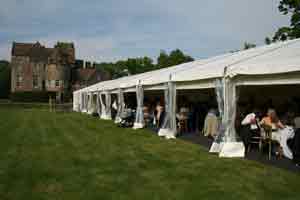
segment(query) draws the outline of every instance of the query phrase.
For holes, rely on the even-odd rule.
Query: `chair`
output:
[[[265,143],[268,145],[268,159],[271,160],[272,146],[273,143],[277,143],[278,145],[278,142],[272,139],[272,127],[268,125],[263,124],[262,127],[265,133],[265,135],[263,141]],[[280,146],[279,153],[279,158],[282,158],[282,155],[283,153]]]
[[[186,133],[188,130],[188,126],[187,119],[179,119],[178,126],[179,124],[179,133]]]
[[[253,145],[258,145],[259,151],[260,152],[262,152],[262,147],[264,138],[261,133],[261,129],[259,128],[256,130],[250,130],[251,135],[250,138],[248,146],[247,152],[250,152]],[[253,131],[258,131],[256,132]]]
[[[272,127],[264,124],[261,125],[261,126],[264,131],[265,135],[263,141],[264,143],[268,145],[268,159],[271,160],[272,143]]]

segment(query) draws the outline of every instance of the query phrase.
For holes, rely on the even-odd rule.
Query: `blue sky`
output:
[[[216,55],[233,50],[241,48],[245,41],[252,42],[258,44],[263,44],[265,36],[270,36],[281,26],[289,24],[289,19],[279,13],[277,8],[279,0],[220,0],[216,1],[208,0],[79,0],[0,0],[0,59],[10,59],[11,41],[26,42],[40,41],[42,44],[51,46],[58,41],[74,41],[76,48],[76,57],[93,61],[113,61],[130,57],[149,56],[155,59],[161,50],[169,51],[178,48],[195,58],[203,58]]]

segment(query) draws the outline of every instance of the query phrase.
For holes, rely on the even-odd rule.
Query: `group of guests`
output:
[[[272,150],[277,156],[282,155],[289,159],[293,159],[296,165],[300,165],[300,111],[298,115],[292,111],[288,111],[279,118],[275,109],[271,108],[264,113],[257,109],[253,109],[252,112],[248,112],[248,114],[236,113],[242,116],[242,120],[237,120],[236,127],[237,132],[240,137],[245,145],[245,149],[247,150],[251,140],[253,137],[257,137],[266,138],[268,133],[270,133],[270,139],[274,142]],[[221,124],[221,119],[218,115],[218,111],[215,109],[210,109],[206,115],[202,132],[206,136],[209,138],[214,139],[218,136]]]
[[[165,110],[164,103],[162,100],[158,100],[156,104],[150,103],[145,103],[144,107],[143,108],[144,119],[146,127],[151,128],[159,128],[162,126],[165,114]]]
[[[176,118],[176,122],[178,130],[178,134],[182,134],[196,132],[203,129],[205,116],[208,110],[206,104],[195,104],[186,101],[183,103],[179,103],[177,109]],[[143,107],[144,119],[146,127],[162,128],[165,116],[165,106],[164,101],[160,99],[156,103],[146,102]]]
[[[264,114],[257,109],[253,109],[253,111],[247,114],[242,120],[238,129],[238,132],[247,150],[250,143],[252,137],[257,137],[268,138],[277,144],[273,149],[276,155],[283,155],[288,158],[294,160],[298,165],[300,162],[300,134],[299,136],[300,128],[300,116],[293,112],[289,111],[284,114],[280,119],[277,114],[275,109],[271,108]]]
[[[244,143],[247,150],[252,137],[258,136],[259,137],[266,137],[266,132],[271,132],[270,136],[272,141],[276,141],[278,145],[273,148],[276,155],[281,153],[286,157],[294,160],[297,164],[300,163],[300,111],[298,116],[294,111],[289,111],[279,117],[278,116],[274,108],[269,108],[266,113],[254,108],[247,112],[240,112],[241,110],[237,112],[236,125],[236,129],[238,134]],[[200,103],[190,103],[185,100],[178,103],[176,117],[178,132],[180,135],[189,132],[199,132],[199,131],[209,138],[214,139],[218,136],[221,125],[221,121],[216,104]],[[163,125],[165,114],[165,104],[162,98],[151,101],[146,101],[143,108],[144,118],[146,127],[160,129]]]

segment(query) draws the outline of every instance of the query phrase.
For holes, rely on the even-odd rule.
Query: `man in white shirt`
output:
[[[247,151],[251,138],[252,137],[260,134],[258,124],[258,113],[254,108],[254,111],[246,115],[246,117],[242,120],[241,124],[242,126],[240,135],[243,142],[245,146],[245,148]]]

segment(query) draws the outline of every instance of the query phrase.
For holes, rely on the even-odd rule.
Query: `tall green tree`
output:
[[[9,62],[2,60],[0,60],[0,98],[8,98],[10,93],[10,69]]]
[[[256,46],[257,45],[252,43],[246,42],[245,41],[243,49],[246,50],[251,48],[255,48]]]
[[[171,66],[172,66],[188,62],[195,60],[189,56],[185,55],[181,50],[177,49],[172,51],[171,50],[169,57],[169,62]]]
[[[169,55],[163,50],[161,50],[159,55],[157,59],[157,68],[163,68],[171,65],[168,63],[169,61]]]
[[[159,57],[158,55],[157,64],[154,64],[152,59],[146,56],[142,57],[133,58],[129,58],[126,60],[119,60],[113,63],[107,63],[105,62],[101,63],[97,63],[95,64],[96,68],[102,69],[103,70],[109,72],[112,78],[114,79],[125,76],[137,74],[142,73],[149,71],[166,67],[177,65],[182,63],[189,62],[194,60],[193,58],[189,56],[184,54],[183,52],[178,49],[171,51],[169,55],[164,51],[161,51]]]
[[[268,45],[272,43],[272,40],[268,37],[266,37],[265,40],[265,44]]]
[[[171,51],[169,55],[164,51],[161,51],[159,56],[157,60],[157,68],[161,68],[173,66],[184,63],[193,61],[194,59],[190,56],[184,54],[181,50],[177,49],[172,51]]]
[[[279,28],[275,34],[274,35],[272,40],[275,41],[283,41],[289,39],[291,39],[300,38],[300,0],[281,0],[278,7],[279,11],[284,15],[292,16],[291,17],[290,22],[290,26],[283,27]]]

